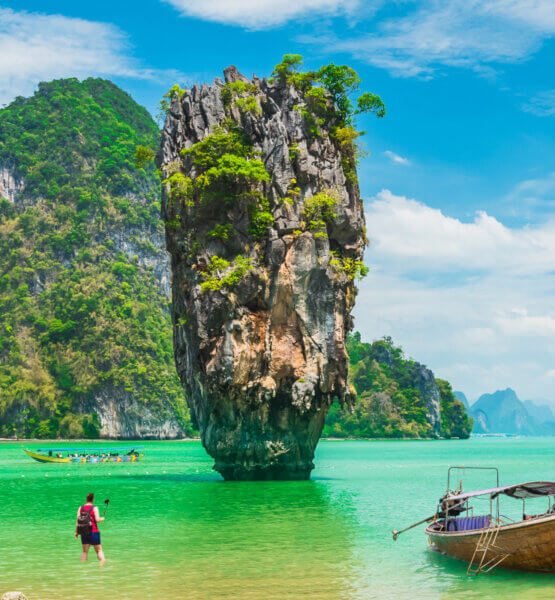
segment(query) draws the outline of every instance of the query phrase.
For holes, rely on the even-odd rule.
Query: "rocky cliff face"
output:
[[[93,413],[97,415],[100,423],[100,437],[111,439],[180,439],[184,437],[183,429],[177,418],[176,412],[164,407],[163,411],[155,410],[146,402],[140,402],[129,393],[114,387],[108,387],[98,391],[82,404],[81,409],[87,413]]]
[[[403,375],[410,377],[411,382],[410,386],[418,391],[426,410],[426,420],[429,426],[429,430],[428,435],[432,437],[437,438],[442,435],[441,426],[441,414],[440,410],[441,402],[440,391],[433,372],[424,365],[418,362],[410,361],[410,369]],[[387,365],[391,373],[395,372],[395,364],[399,357],[394,355],[396,349],[390,344],[386,344],[379,342],[373,346],[372,360],[376,360],[380,364]]]
[[[245,78],[232,66],[224,71],[225,79],[174,95],[166,120],[157,161],[164,173],[162,214],[166,222],[167,246],[172,256],[174,343],[177,368],[206,449],[215,459],[215,468],[227,479],[307,479],[313,467],[314,452],[332,398],[346,399],[347,361],[345,342],[356,292],[354,277],[362,258],[365,241],[363,212],[353,158],[330,133],[325,123],[312,128],[305,95],[285,82]]]
[[[427,411],[426,418],[430,426],[432,437],[440,437],[441,433],[440,398],[440,393],[433,372],[423,365],[417,363],[417,375],[414,382],[415,388],[419,390],[422,398],[425,403]]]
[[[7,165],[0,165],[0,198],[3,198],[15,204],[24,188],[24,182],[14,174],[14,170]]]

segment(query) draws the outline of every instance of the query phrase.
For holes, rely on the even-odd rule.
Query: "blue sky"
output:
[[[555,145],[554,138],[555,94],[555,12],[551,0],[408,0],[404,1],[320,0],[155,0],[83,3],[55,1],[0,1],[0,104],[33,91],[38,81],[67,76],[101,76],[114,80],[154,113],[160,96],[176,81],[187,85],[211,80],[232,63],[245,74],[267,75],[285,52],[304,54],[307,67],[317,67],[325,62],[348,63],[361,74],[364,89],[380,94],[389,112],[384,120],[363,119],[359,125],[368,132],[364,142],[370,154],[360,162],[359,173],[372,243],[365,257],[372,271],[362,283],[356,310],[356,325],[368,340],[390,334],[411,356],[427,364],[471,397],[511,385],[523,397],[543,397],[554,400],[555,368]]]

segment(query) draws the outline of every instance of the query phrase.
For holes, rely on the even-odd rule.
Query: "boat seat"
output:
[[[460,531],[481,530],[490,524],[491,520],[491,515],[484,515],[482,516],[475,516],[465,517],[449,518],[447,524],[447,531]]]

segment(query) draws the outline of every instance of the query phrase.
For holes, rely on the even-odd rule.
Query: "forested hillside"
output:
[[[174,366],[168,300],[168,272],[159,213],[159,182],[152,166],[136,171],[133,158],[137,144],[156,147],[159,131],[149,114],[113,83],[98,79],[67,79],[41,84],[32,98],[18,98],[0,112],[0,222],[0,436],[55,437],[144,436],[179,436],[191,429],[186,406]]]
[[[347,346],[350,359],[350,381],[356,396],[356,401],[352,412],[335,404],[330,408],[323,435],[329,437],[382,437],[386,438],[407,437],[415,438],[426,437],[468,438],[472,429],[472,420],[467,416],[464,406],[453,394],[450,384],[443,380],[434,378],[433,373],[417,362],[405,358],[401,349],[395,346],[389,337],[369,344],[361,341],[360,334],[356,333],[348,338]]]

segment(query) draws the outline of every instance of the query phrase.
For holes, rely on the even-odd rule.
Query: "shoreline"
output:
[[[202,441],[200,437],[174,438],[158,438],[154,439],[150,438],[146,439],[136,438],[131,439],[127,438],[97,438],[93,439],[81,438],[72,438],[68,439],[54,438],[0,438],[0,443],[5,442],[33,443],[40,442],[47,444],[51,444],[56,442],[65,443],[91,443],[95,445],[98,443],[129,443],[138,442],[142,443],[149,442],[185,442]],[[341,442],[344,441],[410,441],[416,442],[435,441],[450,441],[457,442],[464,441],[474,438],[503,439],[516,438],[555,437],[553,436],[523,436],[515,434],[473,434],[468,438],[434,438],[430,437],[422,438],[398,437],[347,437],[343,438],[335,437],[322,437],[319,441]]]
[[[56,438],[0,438],[0,442],[16,442],[25,443],[29,442],[33,443],[40,442],[47,444],[58,442],[63,443],[91,443],[95,445],[98,443],[120,443],[124,442],[132,444],[134,442],[164,442],[168,441],[175,442],[184,442],[201,441],[201,437],[189,437],[187,438],[167,438],[147,439],[135,438],[131,439],[127,438],[97,438],[93,439],[83,438],[72,438],[68,439]],[[470,438],[434,438],[430,437],[424,438],[417,438],[401,437],[397,438],[383,437],[347,437],[343,438],[335,437],[323,437],[318,441],[331,441],[335,442],[348,441],[463,441]],[[490,437],[505,437],[500,435]]]
[[[12,438],[0,437],[0,442],[18,442],[22,443],[33,442],[42,442],[46,444],[57,442],[66,443],[91,443],[93,444],[105,442],[115,443],[152,442],[170,441],[175,442],[184,442],[201,441],[200,435],[195,437],[177,438],[83,438]],[[336,442],[343,441],[464,441],[473,438],[496,438],[500,439],[515,438],[555,437],[550,435],[536,435],[530,436],[515,434],[491,433],[493,434],[473,434],[468,438],[439,438],[427,437],[423,438],[401,437],[321,437],[319,441],[332,441]]]
[[[57,442],[66,443],[94,443],[109,442],[114,443],[131,442],[145,442],[168,441],[181,442],[200,441],[201,437],[175,438],[135,438],[131,439],[127,438],[68,438],[70,439],[62,438],[4,438],[0,437],[0,442],[19,442],[23,443],[30,442],[43,442],[44,444]]]

